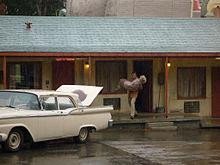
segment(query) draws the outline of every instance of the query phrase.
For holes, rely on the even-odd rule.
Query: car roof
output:
[[[38,97],[43,96],[53,95],[62,96],[70,96],[75,99],[78,99],[78,95],[73,93],[64,92],[60,92],[52,90],[45,90],[29,89],[10,89],[6,90],[0,90],[1,91],[17,92],[31,93],[37,95]]]

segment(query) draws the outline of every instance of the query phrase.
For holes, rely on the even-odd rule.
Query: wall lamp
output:
[[[171,62],[169,61],[168,60],[167,67],[171,67]]]
[[[87,70],[90,66],[88,62],[88,60],[85,64],[85,68],[87,68]]]

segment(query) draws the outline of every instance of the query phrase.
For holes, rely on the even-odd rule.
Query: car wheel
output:
[[[79,135],[76,137],[75,138],[76,142],[80,144],[85,143],[88,141],[89,133],[89,132],[88,128],[81,128],[79,132]]]
[[[21,130],[17,129],[13,129],[9,134],[8,138],[7,139],[3,144],[3,147],[5,151],[11,152],[15,152],[19,151],[23,144],[23,134]]]

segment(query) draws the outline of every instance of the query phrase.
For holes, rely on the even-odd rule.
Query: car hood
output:
[[[56,91],[61,92],[65,92],[78,94],[83,106],[88,106],[92,104],[92,103],[99,93],[103,88],[103,87],[92,86],[78,85],[63,85],[59,87]]]

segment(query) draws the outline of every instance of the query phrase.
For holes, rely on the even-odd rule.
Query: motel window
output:
[[[127,76],[127,62],[125,61],[96,61],[96,85],[98,86],[102,86],[104,87],[102,91],[102,93],[114,93],[116,89],[120,79],[122,78],[126,78]],[[123,90],[122,92],[124,92]]]
[[[178,98],[181,99],[188,99],[205,98],[206,96],[206,68],[204,67],[197,67],[189,68],[183,67],[185,68],[178,68],[178,74],[177,72],[178,80]]]
[[[7,63],[7,87],[10,89],[40,89],[41,87],[41,63],[31,63],[33,62],[27,63],[29,62],[23,63],[9,63],[11,62]]]

